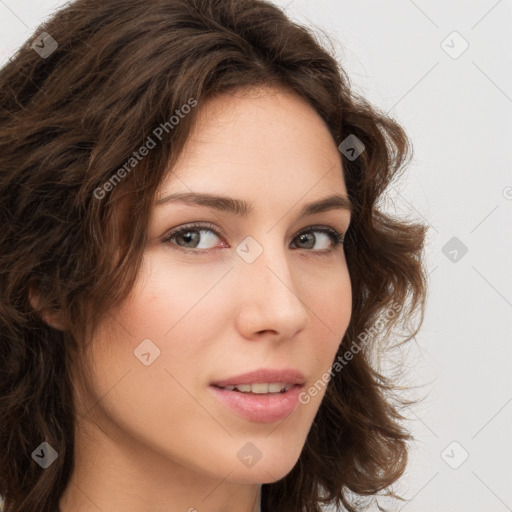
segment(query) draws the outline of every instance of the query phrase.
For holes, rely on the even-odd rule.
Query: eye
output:
[[[304,230],[295,237],[295,239],[299,240],[298,244],[305,244],[307,247],[298,247],[301,248],[311,249],[319,241],[321,246],[327,245],[327,247],[318,249],[312,252],[326,253],[330,253],[339,248],[339,246],[344,244],[344,234],[340,233],[336,230],[327,226],[312,226]],[[312,235],[312,233],[320,233],[321,236]],[[329,239],[331,243],[329,248]]]
[[[176,245],[180,248],[184,248],[185,252],[196,253],[209,253],[208,249],[213,247],[199,247],[200,243],[213,244],[215,237],[221,237],[211,224],[189,224],[169,234],[162,242],[171,245]],[[200,233],[206,233],[206,236],[201,236]],[[201,250],[186,250],[188,249],[203,249]],[[179,245],[182,241],[185,245]]]
[[[162,240],[162,243],[167,244],[173,248],[189,253],[197,255],[202,254],[209,254],[211,249],[215,248],[215,238],[223,238],[212,224],[204,223],[194,223],[183,226],[172,232]],[[327,226],[311,226],[299,233],[294,239],[298,241],[296,247],[299,249],[306,249],[310,252],[325,254],[332,253],[344,244],[344,235],[334,229]],[[316,245],[320,245],[320,248],[313,249]],[[320,232],[320,236],[312,234]]]

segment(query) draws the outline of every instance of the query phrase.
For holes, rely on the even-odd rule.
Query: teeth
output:
[[[271,393],[275,392],[279,392],[283,389],[284,385],[281,383],[272,383],[268,385],[268,392],[272,392]]]
[[[281,393],[288,390],[294,385],[290,384],[284,383],[277,382],[279,383],[263,383],[243,384],[226,386],[222,388],[230,391],[236,390],[240,392],[259,394],[276,393]]]

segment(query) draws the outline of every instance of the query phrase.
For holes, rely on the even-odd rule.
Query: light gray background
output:
[[[408,369],[402,381],[417,387],[414,396],[422,396],[424,401],[408,410],[409,426],[416,438],[408,470],[395,489],[411,500],[405,503],[380,502],[386,506],[408,512],[456,511],[472,512],[512,510],[512,371],[512,322],[511,238],[512,188],[512,0],[461,1],[421,0],[356,1],[336,0],[276,0],[297,21],[326,30],[335,42],[338,58],[347,71],[356,89],[403,124],[413,141],[414,158],[404,179],[390,190],[390,209],[400,215],[417,218],[431,225],[426,253],[430,284],[426,316],[422,331],[401,353]],[[0,0],[0,63],[5,62],[33,31],[63,1]],[[444,255],[455,248],[445,244],[455,237],[468,248],[468,252]],[[457,57],[465,42],[452,34],[456,30],[470,47]],[[466,451],[470,457],[456,469],[449,467],[459,465]]]

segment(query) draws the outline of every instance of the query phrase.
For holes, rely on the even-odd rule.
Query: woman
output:
[[[1,273],[0,491],[7,512],[136,511],[240,511],[317,512],[327,502],[358,511],[357,497],[372,496],[394,483],[406,468],[408,434],[400,424],[401,416],[391,396],[392,385],[370,364],[377,349],[384,346],[395,326],[403,326],[417,311],[422,315],[403,340],[415,335],[423,319],[425,276],[422,255],[426,227],[387,216],[376,207],[379,199],[407,161],[410,147],[402,127],[350,91],[349,78],[309,30],[290,21],[280,9],[263,0],[111,0],[76,0],[54,15],[0,72],[0,192],[2,200]]]

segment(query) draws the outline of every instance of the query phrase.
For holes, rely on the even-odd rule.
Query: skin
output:
[[[277,481],[289,473],[297,461],[325,391],[325,387],[305,405],[301,405],[285,419],[274,423],[258,423],[242,418],[218,400],[207,386],[213,381],[261,368],[297,368],[307,377],[306,390],[329,369],[351,318],[352,292],[343,246],[336,247],[328,236],[316,230],[305,230],[316,240],[301,242],[297,235],[312,225],[328,226],[344,234],[350,223],[350,212],[339,208],[298,219],[298,212],[305,204],[335,193],[346,196],[340,153],[323,120],[307,102],[287,90],[264,88],[215,97],[200,105],[198,122],[177,165],[161,185],[157,198],[176,192],[208,192],[248,201],[255,212],[246,218],[200,206],[176,202],[154,207],[148,229],[148,242],[138,280],[127,300],[101,323],[91,345],[88,380],[77,401],[79,421],[76,433],[76,467],[60,503],[61,512],[258,512],[261,484]],[[171,230],[192,222],[211,222],[221,234],[220,238],[210,231],[195,232],[202,239],[196,245],[183,237],[162,243]],[[239,256],[235,249],[248,236],[252,236],[264,250],[250,265]],[[134,356],[134,350],[148,337],[160,350],[160,355],[147,367]],[[249,469],[236,457],[239,450],[249,441],[264,455]],[[208,248],[210,254],[198,254]]]

